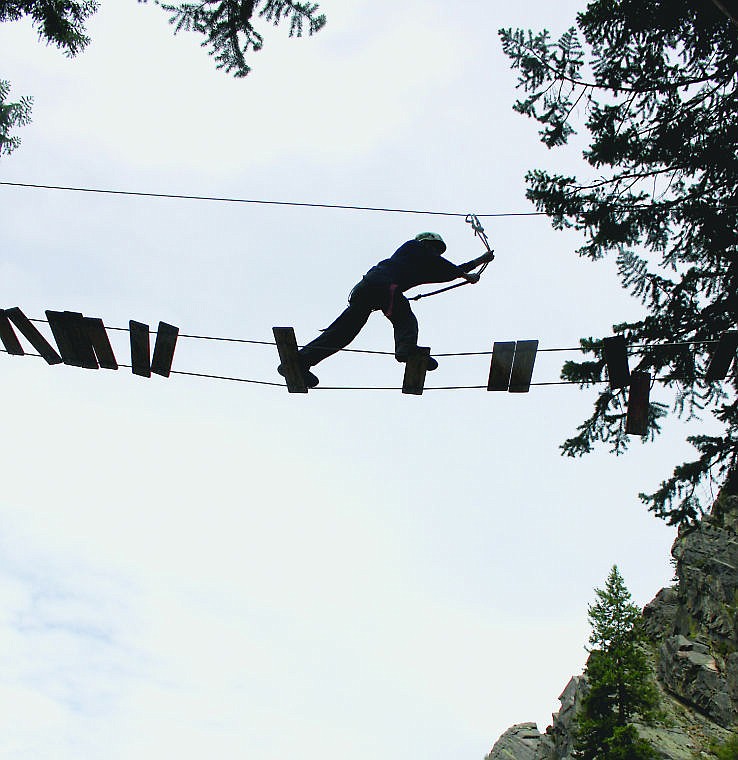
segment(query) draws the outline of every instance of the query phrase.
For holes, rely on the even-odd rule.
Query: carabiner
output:
[[[477,215],[469,213],[466,217],[465,221],[471,225],[475,235],[476,236],[480,237],[486,248],[489,253],[493,253],[492,252],[487,236],[481,223]]]

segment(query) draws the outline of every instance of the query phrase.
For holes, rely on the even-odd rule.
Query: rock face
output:
[[[691,760],[701,756],[708,757],[711,742],[723,742],[738,726],[738,497],[721,494],[709,514],[695,527],[681,531],[672,547],[677,583],[660,591],[642,612],[653,650],[653,670],[661,696],[661,720],[655,725],[636,725],[640,734],[651,742],[662,760]],[[561,708],[543,735],[533,723],[519,724],[506,731],[494,746],[486,760],[571,760],[574,740],[573,721],[586,690],[586,678],[573,677],[560,696]]]
[[[537,754],[542,738],[535,723],[523,723],[514,726],[507,730],[495,744],[489,756],[489,760],[536,760]]]
[[[658,666],[658,673],[661,683],[673,694],[711,718],[722,727],[729,728],[734,721],[736,711],[735,704],[731,698],[727,672],[721,672],[716,659],[710,654],[710,645],[696,641],[692,641],[681,635],[670,637],[662,644]]]
[[[711,515],[705,518],[696,529],[678,537],[672,550],[677,567],[679,606],[675,620],[676,632],[688,637],[703,633],[716,645],[735,649],[738,624],[738,497],[726,497],[717,501]]]
[[[559,697],[561,708],[553,717],[553,723],[547,730],[544,738],[541,743],[539,755],[535,760],[556,760],[560,758],[569,758],[574,748],[574,741],[573,722],[583,698],[587,692],[587,686],[586,679],[582,676],[575,676],[569,682]]]
[[[657,674],[665,689],[724,728],[735,726],[738,717],[738,496],[720,496],[711,511],[695,528],[680,533],[672,549],[678,583],[674,588],[661,591],[644,611],[651,635],[660,645]]]

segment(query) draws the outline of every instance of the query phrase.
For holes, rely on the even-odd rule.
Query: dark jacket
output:
[[[369,270],[364,277],[366,282],[396,284],[399,290],[404,291],[422,284],[447,282],[462,276],[465,270],[431,251],[427,245],[416,240],[409,240],[399,247],[391,257],[380,262]]]

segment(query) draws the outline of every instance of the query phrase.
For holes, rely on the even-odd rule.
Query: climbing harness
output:
[[[471,225],[473,232],[474,230],[475,237],[479,237],[483,243],[490,258],[486,261],[481,263],[478,273],[480,275],[484,272],[490,261],[494,259],[494,252],[491,248],[487,236],[481,223],[477,215],[469,213],[465,218],[465,222]],[[407,300],[415,301],[451,290],[471,283],[467,281],[463,281],[431,292],[417,295]]]

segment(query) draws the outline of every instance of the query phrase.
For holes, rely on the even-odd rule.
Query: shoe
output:
[[[305,380],[305,383],[308,388],[315,388],[319,384],[319,380],[317,376],[308,370],[310,368],[304,368],[303,372],[303,376]]]
[[[429,356],[427,362],[426,371],[432,371],[437,369],[439,365],[438,361],[434,357]],[[407,355],[401,354],[403,355],[396,355],[396,360],[402,363],[406,363],[410,357]]]
[[[301,370],[305,384],[307,388],[315,388],[319,383],[318,377],[309,371],[309,367],[301,364]],[[282,365],[280,364],[277,369],[279,374],[284,377],[285,373]]]

